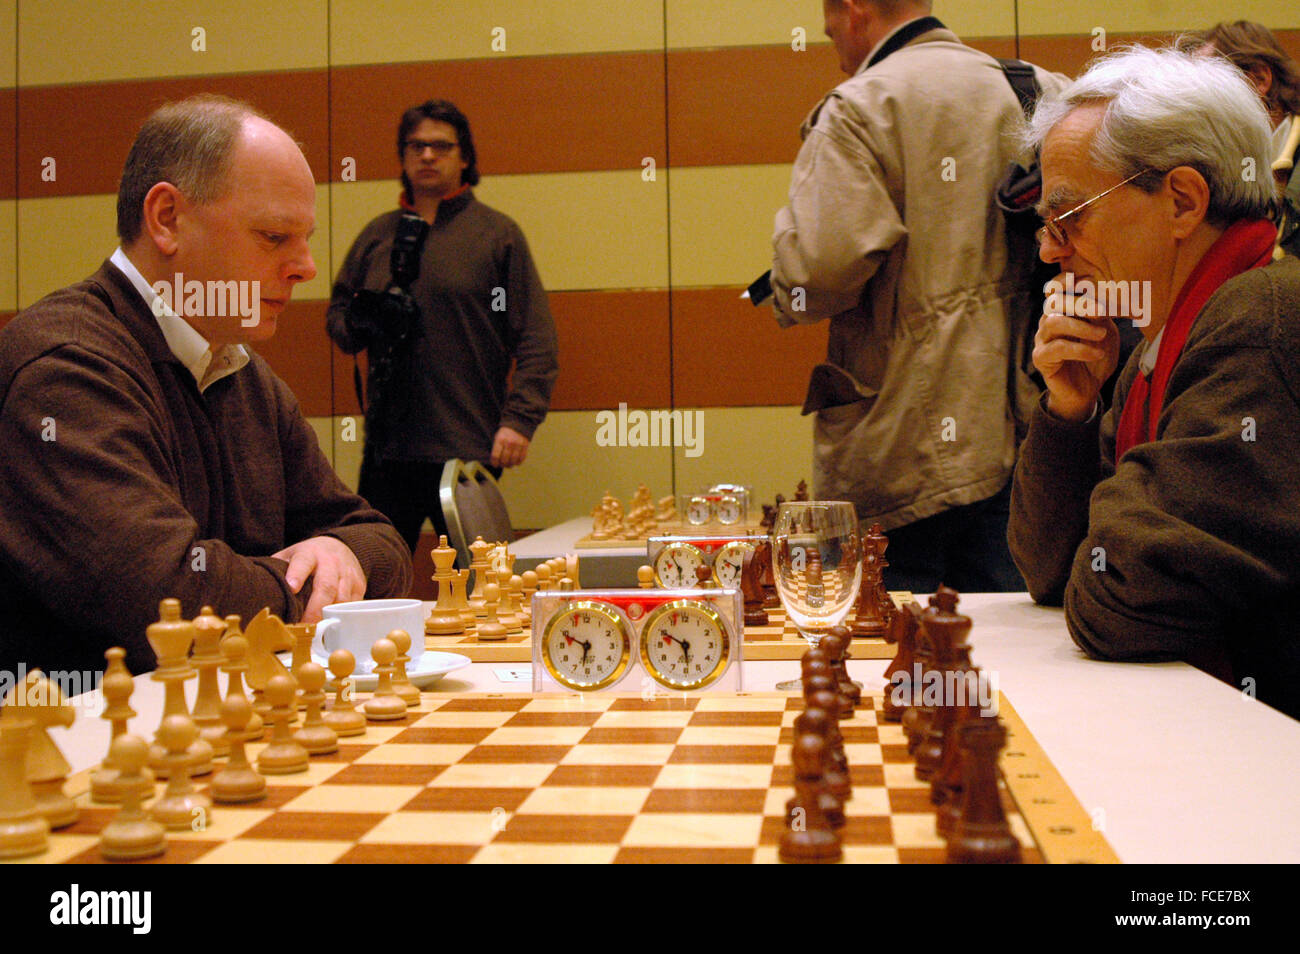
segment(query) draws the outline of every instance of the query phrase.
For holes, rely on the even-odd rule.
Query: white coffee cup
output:
[[[409,671],[424,653],[424,607],[418,599],[380,599],[328,604],[322,611],[322,620],[317,624],[313,644],[313,653],[326,658],[337,649],[347,649],[357,659],[356,674],[370,673],[375,666],[371,653],[372,644],[397,629],[403,630],[411,636]]]

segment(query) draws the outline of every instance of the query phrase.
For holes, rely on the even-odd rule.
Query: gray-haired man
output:
[[[1300,629],[1294,601],[1300,589],[1300,400],[1300,262],[1291,258],[1272,264],[1275,194],[1269,167],[1269,128],[1264,109],[1239,72],[1224,62],[1138,47],[1100,60],[1058,96],[1045,97],[1032,120],[1030,138],[1041,147],[1044,180],[1042,258],[1059,264],[1074,295],[1049,296],[1033,354],[1048,389],[1033,419],[1016,472],[1009,534],[1012,551],[1036,600],[1064,603],[1071,635],[1087,654],[1110,659],[1188,659],[1292,715],[1300,715]],[[1116,365],[1115,302],[1142,302],[1144,338],[1118,380],[1113,408],[1099,407],[1097,391]]]

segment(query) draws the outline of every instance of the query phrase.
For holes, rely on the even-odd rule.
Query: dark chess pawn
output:
[[[825,665],[825,670],[817,669],[811,674],[804,677],[804,697],[807,702],[811,692],[819,690],[824,690],[833,694],[838,702],[832,709],[840,720],[853,717],[854,711],[851,701],[839,689],[839,684],[830,668],[828,663],[813,663],[814,666]]]
[[[843,774],[839,769],[829,740],[836,720],[828,711],[818,708],[807,708],[797,716],[794,725],[795,738],[811,733],[822,738],[826,745],[822,770],[824,782],[821,799],[821,807],[833,829],[840,830],[846,823],[841,796],[833,790],[836,773]],[[798,801],[792,797],[786,805],[788,825]]]
[[[851,639],[848,628],[843,626],[836,626],[819,641],[819,648],[826,652],[833,674],[837,679],[839,691],[848,698],[855,709],[861,702],[861,688],[850,679],[847,673],[846,659],[851,657],[847,652]]]
[[[932,664],[932,645],[920,621],[924,614],[919,605],[913,602],[908,604],[906,610],[912,618],[911,628],[913,633],[914,645],[912,675],[919,677],[911,684],[912,702],[901,717],[901,725],[907,737],[909,754],[913,754],[924,737],[929,721],[933,715],[933,706],[925,706],[923,700],[923,685]]]
[[[1021,863],[1021,847],[1005,817],[998,787],[998,755],[1006,741],[1006,730],[996,717],[980,717],[964,724],[957,730],[957,742],[962,751],[963,767],[963,787],[961,811],[948,840],[947,861],[951,863]]]
[[[841,840],[832,828],[821,807],[822,767],[825,757],[826,743],[814,733],[796,737],[792,752],[795,776],[795,789],[790,824],[780,840],[779,858],[786,863],[827,863],[842,860]]]
[[[825,738],[827,744],[829,763],[833,768],[826,772],[826,781],[831,791],[843,802],[852,798],[852,790],[849,767],[844,746],[844,739],[839,727],[839,719],[831,719]],[[820,709],[834,716],[836,695],[827,689],[819,687],[806,697],[805,704],[807,709]]]

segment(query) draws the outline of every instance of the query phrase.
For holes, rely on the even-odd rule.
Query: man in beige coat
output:
[[[1022,119],[1021,105],[996,60],[961,43],[923,4],[874,0],[825,0],[825,25],[849,79],[828,94],[806,120],[787,206],[776,215],[772,280],[777,321],[783,325],[830,320],[828,361],[813,370],[804,412],[816,412],[814,495],[854,502],[862,522],[879,521],[890,534],[888,585],[929,593],[942,582],[967,590],[1024,589],[1005,546],[1008,483],[1015,460],[1017,421],[1035,397],[1016,351],[1026,334],[1011,316],[1023,314],[1030,261],[1009,262],[1003,220],[992,199],[997,182],[1018,155],[1015,132]],[[1043,90],[1057,89],[1065,79],[1036,71]]]

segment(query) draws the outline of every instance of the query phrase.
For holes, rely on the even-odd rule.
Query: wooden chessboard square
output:
[[[763,811],[768,791],[764,788],[747,789],[725,788],[710,789],[700,788],[657,789],[649,793],[642,809],[646,813],[659,812],[684,813],[758,813]]]
[[[678,751],[672,744],[585,744],[572,747],[559,761],[563,765],[587,764],[610,765],[661,765]]]
[[[402,808],[408,811],[487,812],[498,810],[506,812],[515,812],[532,792],[533,788],[515,787],[446,787],[438,786],[423,789]]]
[[[640,811],[651,791],[649,787],[633,786],[620,786],[610,787],[545,785],[534,790],[516,809],[518,813],[557,815],[622,815],[631,816]]]
[[[914,764],[910,762],[904,763],[886,763],[881,766],[883,771],[886,786],[891,789],[912,789],[921,788],[928,792],[929,784],[916,779]]]
[[[415,724],[416,728],[438,731],[445,729],[457,731],[482,728],[494,729],[508,722],[515,713],[508,711],[487,711],[447,712],[440,709],[422,715]],[[367,737],[376,727],[372,724],[368,726]]]
[[[475,863],[514,864],[561,864],[565,865],[580,864],[606,864],[614,862],[618,849],[618,844],[534,844],[523,842],[518,843],[497,841],[482,848],[473,859]]]
[[[655,784],[662,770],[656,765],[623,765],[574,764],[556,766],[544,781],[545,785],[610,787],[619,786],[648,787]]]
[[[415,727],[407,728],[394,737],[391,741],[398,744],[479,744],[494,731],[493,727],[451,728],[445,727],[429,727],[418,725]]]
[[[196,816],[192,828],[184,830],[167,830],[168,841],[175,840],[223,841],[244,835],[270,818],[276,817],[277,813],[267,809],[259,803],[247,803],[238,807],[217,805],[200,816]]]
[[[658,694],[648,698],[620,697],[613,698],[609,707],[610,712],[635,711],[639,712],[658,711],[693,711],[708,697],[696,697],[679,695]],[[744,696],[734,699],[738,703],[745,703]]]
[[[896,722],[889,722],[882,719],[877,723],[878,739],[881,744],[893,747],[906,746],[906,736],[900,724]]]
[[[75,833],[73,827],[58,830],[60,838],[51,839],[49,848],[45,853],[14,859],[6,859],[3,864],[37,864],[60,863],[92,854],[98,858],[98,835]]]
[[[527,697],[490,695],[483,697],[457,697],[443,700],[436,711],[461,713],[476,712],[496,712],[513,713],[528,706],[532,700]]]
[[[640,711],[614,710],[603,713],[594,725],[602,728],[615,727],[650,729],[657,728],[682,728],[689,724],[693,716],[690,710],[664,711]]]
[[[444,864],[465,864],[475,859],[481,849],[478,845],[379,844],[357,844],[337,859],[337,863],[377,865]]]
[[[403,811],[388,815],[359,840],[366,844],[441,844],[445,845],[486,844],[496,835],[505,816],[499,812],[443,812]]]
[[[330,785],[344,785],[367,786],[378,784],[390,784],[424,786],[438,776],[447,767],[444,765],[372,764],[348,765],[330,780]]]
[[[780,711],[714,711],[705,709],[692,714],[688,724],[691,728],[712,727],[760,726],[767,727],[778,727],[782,725],[784,714]]]
[[[945,846],[945,841],[937,834],[935,814],[927,804],[926,809],[915,814],[900,813],[892,815],[893,842],[901,847],[937,848],[942,850]]]
[[[927,786],[907,789],[889,789],[889,807],[894,813],[903,814],[923,814],[934,810],[930,797],[930,788]]]
[[[749,746],[760,746],[764,747],[776,744],[778,733],[769,726],[686,726],[677,742],[681,746],[723,746],[741,748]]]
[[[184,841],[170,837],[174,833],[168,832],[166,852],[162,856],[125,862],[109,862],[101,854],[96,840],[92,846],[81,852],[66,859],[67,864],[160,864],[191,863],[204,857],[221,843],[211,840],[198,840]],[[43,861],[49,860],[50,856],[47,854],[36,857]]]
[[[603,715],[598,711],[544,711],[529,710],[515,713],[505,722],[504,726],[514,728],[563,727],[574,726],[593,726]]]
[[[663,766],[654,783],[657,789],[690,788],[740,789],[767,788],[772,782],[773,768],[771,764],[742,764],[676,763]]]
[[[846,741],[844,748],[844,753],[850,765],[879,765],[882,760],[881,747],[877,744],[857,743],[852,745]]]
[[[714,744],[684,745],[679,744],[672,752],[669,764],[693,763],[708,764],[730,763],[771,765],[776,755],[777,747],[773,745],[735,745],[723,746]]]
[[[529,713],[564,712],[601,712],[607,708],[615,697],[607,694],[570,692],[549,693],[533,696],[527,705],[518,711]]]
[[[345,785],[328,784],[316,787],[304,793],[284,807],[288,812],[354,812],[367,813],[396,811],[403,808],[423,790],[422,785],[383,784]]]
[[[664,728],[632,727],[598,727],[588,730],[579,741],[583,744],[673,744],[677,742],[682,734],[682,729],[674,727]]]
[[[273,814],[246,829],[240,837],[262,840],[293,840],[300,838],[311,841],[354,841],[376,826],[386,817],[385,813],[373,809],[369,812],[341,810],[317,810],[300,811],[284,810]],[[214,835],[219,832],[215,823],[211,830]],[[221,818],[230,813],[222,813]]]
[[[451,765],[466,758],[469,754],[482,748],[466,744],[404,744],[382,746],[372,750],[359,757],[353,764],[358,766],[363,765]]]
[[[91,835],[98,836],[102,830],[118,813],[120,807],[114,806],[86,805],[84,799],[78,799],[78,817],[73,824],[57,830],[58,834],[81,835]]]
[[[715,695],[706,695],[699,698],[695,711],[700,712],[783,712],[787,707],[787,695],[783,693],[741,693],[724,697]]]
[[[763,819],[754,815],[707,813],[692,814],[642,814],[634,818],[621,844],[631,847],[745,848],[751,851],[758,842]]]
[[[492,763],[497,764],[530,764],[555,763],[573,750],[574,746],[564,745],[535,745],[484,745],[475,747],[459,760],[460,764]]]
[[[882,761],[887,764],[906,764],[910,765],[914,764],[914,759],[913,755],[909,753],[905,744],[893,745],[881,743],[882,757]]]
[[[548,763],[527,764],[523,763],[461,763],[450,766],[440,773],[436,780],[438,788],[466,787],[501,788],[532,788],[545,783],[555,770],[555,765]]]
[[[618,851],[613,863],[624,864],[659,865],[704,864],[712,865],[727,864],[746,864],[753,860],[755,851],[751,848],[728,848],[684,846],[665,847],[643,846],[623,846]]]
[[[245,839],[226,842],[215,846],[197,858],[197,864],[294,864],[328,864],[336,862],[349,850],[348,842],[339,840],[319,841],[296,838],[291,834],[283,840],[269,840]],[[169,846],[168,855],[170,861],[171,851]]]
[[[563,844],[570,843],[593,843],[618,844],[634,819],[632,814],[618,815],[534,814],[516,813],[507,819],[503,828],[494,840],[499,843],[516,842]]]
[[[482,742],[482,746],[508,746],[529,747],[541,745],[577,745],[590,731],[587,726],[551,726],[540,732],[537,728],[504,726],[495,730]]]

